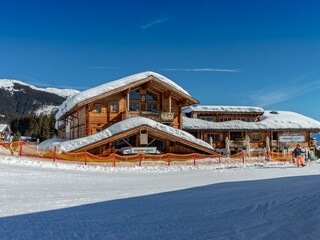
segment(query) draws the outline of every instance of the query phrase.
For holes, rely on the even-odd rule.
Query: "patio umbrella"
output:
[[[212,147],[213,140],[211,136],[210,135],[209,142]]]
[[[249,156],[250,154],[250,138],[248,134],[246,136],[246,141],[245,139],[246,143],[246,151]]]
[[[228,137],[226,137],[225,142],[225,153],[226,155],[230,155],[230,143]]]
[[[267,135],[265,142],[266,140],[266,151],[269,152],[270,152],[270,140],[268,136]]]

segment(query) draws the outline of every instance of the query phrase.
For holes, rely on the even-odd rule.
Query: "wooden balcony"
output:
[[[135,112],[131,111],[133,112],[125,112],[123,113],[122,118],[123,120],[129,118],[136,117],[138,116],[148,118],[158,122],[165,123],[172,123],[174,119],[174,113],[166,112],[146,112],[148,111]]]

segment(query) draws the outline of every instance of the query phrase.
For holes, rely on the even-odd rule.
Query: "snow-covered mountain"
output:
[[[48,88],[42,88],[36,87],[30,84],[22,82],[22,81],[10,79],[0,79],[0,88],[3,89],[4,89],[12,93],[19,91],[24,91],[24,89],[14,87],[17,85],[26,86],[38,91],[41,91],[55,94],[65,98],[75,95],[77,93],[79,93],[79,91],[74,89],[68,89]]]
[[[49,113],[53,109],[59,107],[66,98],[74,95],[80,91],[73,89],[44,88],[40,88],[24,82],[18,80],[4,79],[0,79],[0,94],[1,98],[0,105],[0,115],[6,116],[8,115],[18,115],[27,114],[32,112],[36,112],[37,114],[44,113],[44,114]]]

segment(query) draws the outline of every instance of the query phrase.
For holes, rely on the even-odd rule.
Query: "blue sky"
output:
[[[229,0],[139,1],[122,1],[72,0],[38,1],[34,0],[22,1],[10,1],[0,0],[0,78],[13,78],[39,86],[68,87],[82,90],[135,73],[150,70],[165,75],[180,85],[203,104],[220,105],[251,105],[272,109],[295,111],[320,120],[320,98],[318,94],[320,87],[320,1],[233,1]]]

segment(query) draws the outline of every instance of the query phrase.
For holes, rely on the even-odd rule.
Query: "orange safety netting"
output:
[[[102,157],[86,152],[77,153],[59,152],[55,147],[53,148],[42,149],[37,146],[25,143],[26,142],[15,142],[11,143],[1,142],[0,146],[8,150],[16,151],[21,156],[25,156],[58,160],[79,162],[88,163],[112,163],[112,166],[116,166],[116,163],[139,163],[139,167],[144,162],[167,162],[169,166],[171,162],[181,162],[194,161],[194,164],[203,162],[219,163],[226,164],[243,162],[259,162],[267,160],[274,161],[292,161],[292,152],[288,153],[282,153],[270,152],[268,157],[265,152],[251,152],[250,155],[244,152],[240,152],[229,156],[225,156],[218,153],[210,155],[200,154],[201,153],[179,154],[172,153],[160,154],[154,154],[140,153],[133,155],[120,155],[112,153],[107,156]]]
[[[284,161],[291,162],[293,157],[292,156],[292,152],[285,153],[271,152],[269,154],[269,160],[272,161]]]

